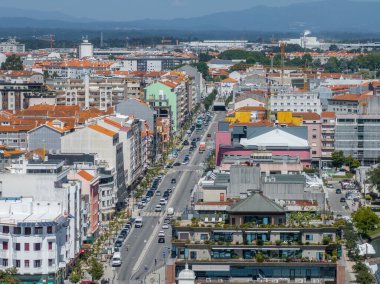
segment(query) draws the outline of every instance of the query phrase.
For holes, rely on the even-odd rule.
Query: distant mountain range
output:
[[[368,33],[380,33],[380,2],[357,2],[341,0],[329,0],[320,2],[299,3],[283,7],[277,7],[257,6],[246,10],[216,13],[205,16],[170,20],[158,19],[148,19],[122,22],[102,21],[70,17],[58,12],[43,12],[4,8],[0,8],[0,28],[22,28],[26,27],[39,28],[89,30],[162,30],[205,31],[224,31],[228,32],[239,31],[284,32],[301,32],[306,29],[317,32]]]

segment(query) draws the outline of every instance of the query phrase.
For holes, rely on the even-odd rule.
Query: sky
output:
[[[118,21],[125,21],[145,19],[162,19],[185,18],[210,14],[217,12],[246,9],[258,5],[282,6],[294,3],[314,1],[319,0],[105,0],[8,0],[0,0],[0,7],[4,7],[39,10],[42,11],[57,11],[73,17],[95,19],[95,20]],[[358,1],[380,1],[380,0],[355,0]]]

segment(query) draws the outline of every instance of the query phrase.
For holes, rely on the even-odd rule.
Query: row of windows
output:
[[[34,260],[33,262],[33,266],[34,268],[38,268],[42,267],[42,260]],[[2,259],[1,263],[3,267],[7,267],[9,266],[9,262],[8,259],[4,259],[6,258]],[[30,260],[24,260],[23,268],[30,268],[31,266]],[[21,268],[21,260],[14,260],[14,266],[17,268]],[[53,259],[48,259],[48,266],[50,267],[54,265],[55,264],[55,260]]]
[[[33,250],[36,251],[40,251],[42,246],[42,244],[40,243],[33,243]],[[3,251],[4,250],[8,250],[9,248],[9,244],[7,241],[3,241],[2,244]],[[30,251],[30,243],[24,243],[24,251]],[[21,251],[21,243],[15,243],[15,250],[17,251]],[[53,248],[53,242],[48,242],[48,250],[52,250]]]
[[[287,104],[281,102],[279,105],[283,106],[284,105],[289,105],[287,106],[293,105],[297,105],[297,102],[289,103],[290,102],[286,103]],[[274,106],[277,106],[277,103],[273,103]],[[300,105],[304,105],[303,101],[302,103],[301,101]],[[317,103],[314,103],[314,106],[317,106]],[[308,103],[305,105],[309,105],[308,106],[312,104]]]
[[[43,229],[45,228],[41,226],[39,227],[34,227],[34,235],[39,235],[43,234]],[[13,234],[17,235],[21,235],[22,233],[22,227],[13,227]],[[8,226],[2,226],[2,232],[3,234],[7,234],[12,233],[10,227]],[[24,227],[24,235],[32,235],[32,227]],[[53,226],[46,226],[46,233],[49,234],[53,234]]]

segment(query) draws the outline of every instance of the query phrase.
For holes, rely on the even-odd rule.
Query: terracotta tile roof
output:
[[[344,101],[358,101],[360,96],[355,94],[344,94],[340,95],[337,95],[329,99],[329,100]]]
[[[82,177],[83,178],[88,181],[92,181],[94,178],[95,177],[91,175],[91,174],[84,170],[82,170],[78,172],[78,175]]]
[[[61,133],[63,133],[71,130],[74,129],[74,125],[70,125],[64,124],[64,127],[62,128],[57,127],[53,125],[53,121],[50,121],[46,123],[47,126]]]
[[[106,135],[112,137],[116,135],[116,132],[114,132],[103,127],[98,125],[92,125],[88,126],[89,128],[94,130],[98,132]]]
[[[294,112],[293,115],[293,117],[302,117],[304,121],[305,120],[320,120],[320,115],[316,113],[312,112]]]
[[[261,106],[244,106],[242,107],[241,107],[235,110],[235,112],[236,112],[240,111],[238,112],[247,111],[245,112],[252,111],[267,111],[267,109],[265,107]]]
[[[171,88],[172,89],[176,87],[178,85],[173,82],[167,81],[161,81],[159,82]]]
[[[321,115],[322,118],[335,118],[335,112],[329,111],[324,111],[326,112],[322,112]]]
[[[223,80],[220,82],[229,83],[237,83],[238,81],[232,78],[227,78]]]
[[[108,124],[116,128],[121,129],[123,126],[122,127],[121,123],[119,123],[113,120],[108,118],[104,118],[103,121]]]

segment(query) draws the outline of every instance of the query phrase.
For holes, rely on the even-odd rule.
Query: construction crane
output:
[[[285,57],[285,51],[286,43],[285,41],[281,41],[280,40],[279,45],[281,52],[281,83],[283,87],[284,84],[284,73]]]
[[[42,41],[46,41],[50,42],[50,49],[53,49],[54,44],[55,40],[55,36],[54,34],[50,34],[48,35],[39,36],[35,37],[35,38]]]

